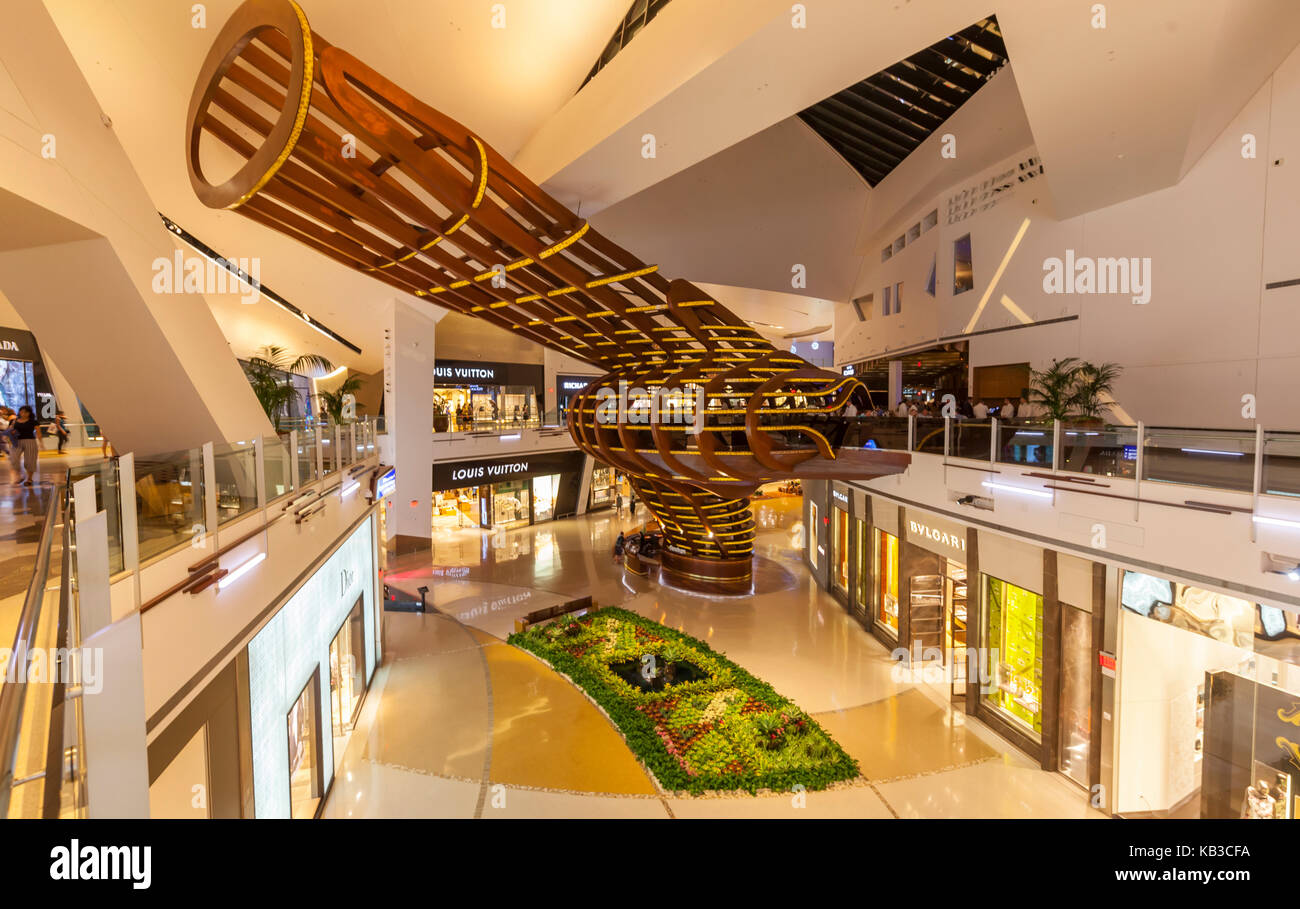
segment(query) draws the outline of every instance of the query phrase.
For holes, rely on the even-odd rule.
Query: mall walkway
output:
[[[7,455],[0,457],[0,646],[11,646],[24,596],[32,577],[44,517],[54,500],[54,483],[62,481],[63,474],[68,468],[101,460],[99,448],[71,449],[60,456],[50,442],[50,448],[41,450],[39,462],[42,484],[29,487],[21,485],[21,473],[13,467]]]
[[[790,527],[798,516],[799,498],[759,502],[757,595],[737,600],[695,596],[626,577],[609,554],[618,529],[632,526],[609,511],[494,535],[477,530],[436,530],[432,556],[390,564],[389,583],[411,592],[426,585],[437,614],[387,614],[386,662],[377,674],[324,812],[329,817],[1098,817],[1079,788],[1032,762],[926,685],[892,682],[890,654],[812,582],[791,541]],[[504,643],[516,616],[590,592],[600,605],[621,605],[707,641],[809,711],[860,763],[863,778],[807,795],[803,807],[786,795],[679,798],[659,792],[607,718],[579,690],[535,658]]]

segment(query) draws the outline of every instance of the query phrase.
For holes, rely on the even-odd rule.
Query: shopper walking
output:
[[[32,486],[34,480],[39,482],[39,451],[37,439],[38,424],[35,418],[33,409],[27,405],[22,405],[11,429],[24,477],[22,485]]]
[[[57,438],[57,453],[63,454],[70,435],[66,422],[64,411],[56,411],[55,417],[49,429],[54,433]]]

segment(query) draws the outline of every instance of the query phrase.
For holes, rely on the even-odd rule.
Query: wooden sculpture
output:
[[[738,592],[749,590],[755,528],[748,497],[762,482],[792,477],[863,478],[900,472],[910,460],[902,453],[840,448],[849,421],[840,415],[851,400],[864,410],[869,399],[859,380],[824,371],[773,345],[724,306],[684,280],[670,280],[596,231],[536,185],[471,131],[425,104],[311,30],[302,8],[292,0],[249,0],[233,12],[203,64],[189,108],[187,127],[188,168],[194,191],[209,208],[232,209],[399,290],[483,320],[606,370],[576,400],[569,412],[569,430],[580,449],[623,471],[664,530],[663,569],[670,581],[699,591]],[[227,182],[214,186],[205,176],[199,152],[205,132],[235,153],[243,163]]]

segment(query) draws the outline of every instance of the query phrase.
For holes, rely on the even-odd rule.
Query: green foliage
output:
[[[580,618],[571,617],[511,635],[507,641],[538,656],[578,684],[613,719],[633,751],[666,789],[696,793],[710,790],[789,791],[798,784],[812,791],[858,775],[858,765],[815,721],[771,687],[698,640],[626,610],[609,607]],[[609,666],[641,657],[654,654],[657,663],[688,662],[708,673],[705,679],[670,685],[659,691],[647,691],[628,683]]]
[[[344,421],[345,397],[352,395],[364,384],[364,380],[359,376],[350,374],[334,391],[319,390],[317,394],[324,408],[334,423],[341,425]],[[358,409],[363,405],[357,405]]]
[[[275,345],[269,345],[262,348],[257,355],[250,357],[245,366],[245,373],[261,406],[278,431],[280,427],[280,422],[295,394],[295,390],[288,380],[287,374],[307,375],[312,372],[327,372],[333,370],[333,364],[325,357],[314,354],[304,354],[292,359],[287,350]]]
[[[1025,393],[1026,400],[1043,408],[1045,419],[1067,421],[1071,418],[1099,419],[1105,404],[1102,400],[1103,396],[1109,398],[1122,369],[1115,363],[1094,364],[1071,356],[1061,359],[1054,359],[1044,371],[1031,370],[1030,386]]]

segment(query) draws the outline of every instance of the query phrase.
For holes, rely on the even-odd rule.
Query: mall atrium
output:
[[[6,0],[0,42],[0,810],[10,818],[409,818],[1298,819],[1300,805],[1300,5],[1292,0],[389,0]]]

